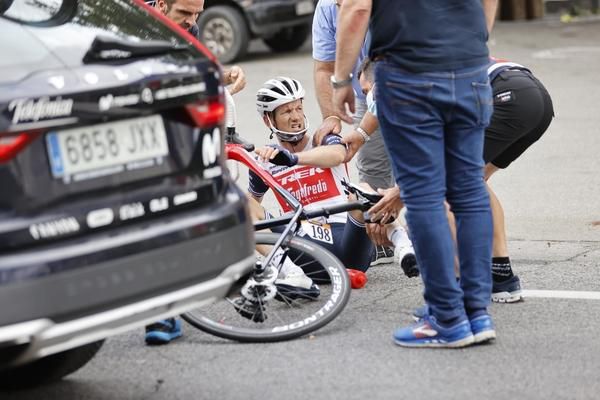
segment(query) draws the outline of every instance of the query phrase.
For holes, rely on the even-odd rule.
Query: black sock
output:
[[[503,282],[508,280],[514,276],[511,265],[509,257],[492,257],[492,277],[495,282]]]

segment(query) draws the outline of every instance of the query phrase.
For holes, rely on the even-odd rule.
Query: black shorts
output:
[[[490,124],[485,132],[484,153],[484,161],[492,164],[499,168],[506,168],[530,146],[540,138],[547,129],[554,115],[552,100],[544,86],[528,70],[518,70],[510,69],[500,73],[492,82],[494,109]]]

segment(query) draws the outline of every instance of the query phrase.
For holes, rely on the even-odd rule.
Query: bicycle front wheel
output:
[[[245,342],[274,342],[292,339],[312,332],[328,324],[341,312],[348,302],[351,290],[348,275],[344,266],[333,254],[312,242],[298,237],[294,237],[282,246],[290,258],[296,265],[300,266],[319,288],[320,293],[317,298],[298,296],[289,296],[289,292],[278,291],[275,297],[267,295],[262,299],[258,298],[251,302],[244,300],[239,289],[224,299],[182,315],[183,319],[198,329],[223,338]],[[256,233],[256,245],[274,245],[280,235],[271,233]],[[257,261],[263,257],[256,251]],[[245,301],[244,307],[239,306]]]

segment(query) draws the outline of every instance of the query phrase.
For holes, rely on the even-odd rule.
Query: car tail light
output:
[[[192,103],[187,105],[186,109],[196,125],[201,128],[209,128],[223,123],[225,115],[225,106],[219,97],[211,100]]]
[[[30,143],[37,138],[40,132],[38,131],[33,131],[29,132],[24,132],[12,134],[4,134],[0,133],[0,163],[5,163],[9,161],[15,157],[18,153]]]
[[[215,62],[217,61],[216,57],[203,45],[192,35],[171,20],[149,5],[142,0],[133,0],[143,8],[149,11],[149,13],[169,27],[182,37],[191,43],[195,47],[212,61]]]

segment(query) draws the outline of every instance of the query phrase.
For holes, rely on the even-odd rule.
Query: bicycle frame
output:
[[[276,195],[283,199],[293,210],[293,215],[289,219],[288,224],[271,251],[265,258],[263,263],[263,267],[269,264],[274,255],[275,251],[281,246],[296,225],[303,212],[303,205],[287,191],[277,183],[273,177],[261,167],[258,164],[255,159],[250,156],[242,144],[227,143],[227,137],[226,139],[225,150],[227,159],[238,161],[245,165],[255,173],[273,189]],[[260,227],[255,224],[255,230],[267,229],[265,227]]]

